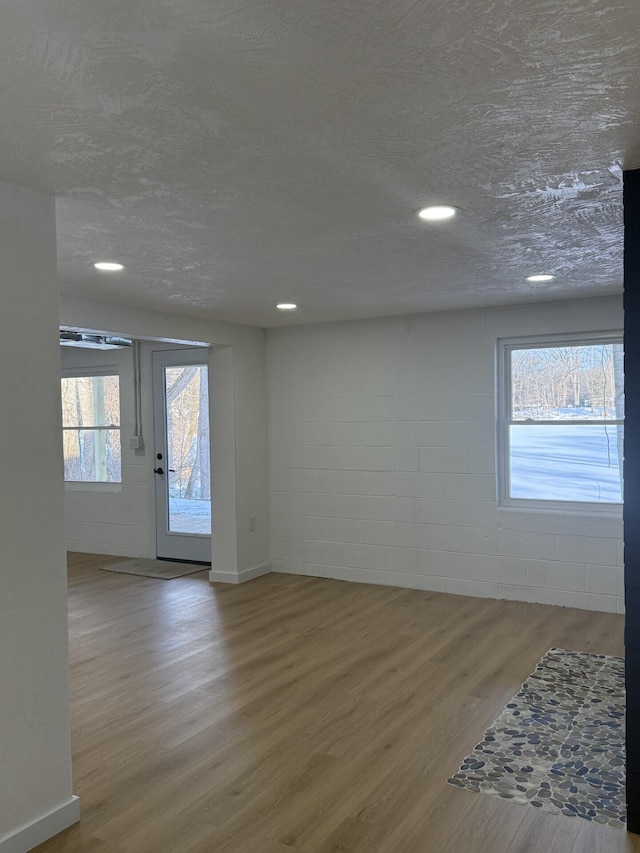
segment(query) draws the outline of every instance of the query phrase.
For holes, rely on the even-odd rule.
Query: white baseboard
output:
[[[215,583],[223,583],[238,584],[240,581],[238,573],[228,572],[224,572],[216,570],[210,570],[208,577],[210,582]]]
[[[271,563],[261,565],[242,570],[239,573],[225,572],[214,570],[209,571],[209,581],[213,582],[239,584],[269,573],[273,570]]]
[[[22,827],[0,841],[0,853],[26,853],[32,849],[80,820],[80,802],[78,797],[73,796],[71,801],[27,825]]]
[[[484,598],[512,600],[603,612],[624,612],[624,601],[620,596],[511,585],[495,582],[481,582],[470,579],[368,569],[299,563],[274,560],[272,566],[272,572],[388,586]]]
[[[243,570],[239,573],[240,579],[240,583],[247,581],[272,572],[272,564],[270,563],[260,565]]]

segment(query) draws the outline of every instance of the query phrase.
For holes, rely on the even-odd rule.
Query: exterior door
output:
[[[155,438],[154,460],[156,505],[156,549],[158,558],[211,564],[211,498],[208,369],[209,350],[193,348],[179,350],[159,351],[153,353],[154,416]]]

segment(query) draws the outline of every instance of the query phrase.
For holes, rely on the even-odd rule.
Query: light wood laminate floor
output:
[[[238,586],[210,585],[205,572],[167,582],[99,571],[110,558],[70,554],[69,591],[75,792],[81,797],[82,822],[36,849],[42,853],[321,853],[359,851],[370,853],[606,853],[640,850],[640,837],[457,789],[445,781],[551,646],[621,656],[624,619],[614,615],[274,574]]]

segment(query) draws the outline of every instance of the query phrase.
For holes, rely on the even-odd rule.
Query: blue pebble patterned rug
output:
[[[625,777],[625,696],[623,659],[552,648],[541,660],[518,694],[511,700],[448,783],[458,787],[499,797],[546,811],[584,819],[617,828],[624,828],[626,820]]]

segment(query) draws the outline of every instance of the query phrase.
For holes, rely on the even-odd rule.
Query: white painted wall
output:
[[[0,479],[0,780],[0,851],[11,853],[25,851],[78,818],[78,802],[72,798],[66,605],[66,567],[63,532],[63,495],[54,199],[0,182],[0,256],[2,260],[0,291],[0,390],[3,402],[2,437],[2,475]]]
[[[153,513],[153,443],[149,445],[145,454],[129,449],[129,439],[133,435],[135,418],[133,370],[133,349],[104,351],[61,347],[62,372],[108,368],[119,375],[121,406],[122,484],[65,484],[65,527],[68,550],[82,552],[134,557],[155,557],[155,531]],[[146,418],[143,417],[143,433],[151,441],[153,424],[149,421],[150,407],[145,407]],[[150,396],[150,367],[146,363],[147,369],[144,373],[143,400]]]
[[[210,364],[213,506],[212,579],[243,580],[269,567],[269,526],[265,331],[177,315],[150,312],[80,300],[61,299],[61,325],[129,335],[138,338],[194,342],[212,346]],[[67,488],[68,548],[90,553],[108,553],[125,556],[155,556],[155,542],[151,378],[151,351],[163,345],[147,343],[142,346],[143,418],[144,452],[128,450],[128,440],[133,422],[132,365],[128,351],[122,355],[123,482],[121,493],[108,493],[95,487]],[[83,359],[90,350],[67,350],[75,354],[64,358]],[[256,517],[256,531],[249,531],[249,517]],[[102,353],[107,363],[116,351]]]
[[[275,330],[268,331],[268,368],[272,549],[273,570],[487,597],[507,598],[616,612],[623,608],[622,519],[497,508],[496,499],[495,448],[495,345],[498,337],[622,328],[622,299],[608,298]]]

